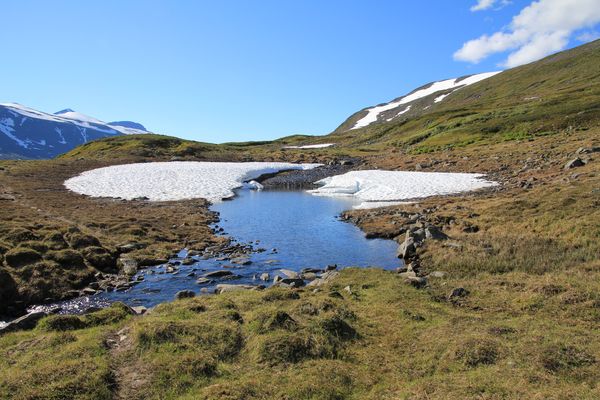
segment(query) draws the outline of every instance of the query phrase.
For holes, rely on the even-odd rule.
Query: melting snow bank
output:
[[[316,182],[322,187],[308,191],[314,195],[329,196],[353,196],[364,202],[357,208],[368,208],[373,205],[377,207],[397,204],[403,200],[458,193],[497,185],[496,182],[484,180],[482,174],[392,171],[370,170],[352,171],[341,175],[329,177]]]
[[[105,197],[120,198],[129,200],[137,198],[145,197],[152,201],[168,201],[199,198],[204,198],[212,202],[217,202],[235,195],[233,190],[243,186],[244,182],[257,178],[262,175],[292,169],[305,170],[314,168],[322,164],[302,164],[259,162],[238,163],[228,162],[154,162],[111,166],[87,171],[75,177],[68,179],[64,184],[66,188],[80,194],[88,195],[94,197]]]
[[[303,146],[285,146],[282,148],[287,149],[314,149],[325,148],[330,147],[335,145],[335,143],[326,143],[324,144],[302,145]]]

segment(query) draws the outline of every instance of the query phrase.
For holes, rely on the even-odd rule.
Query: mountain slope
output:
[[[395,120],[400,117],[405,118],[422,114],[422,113],[433,105],[442,101],[453,92],[493,76],[502,71],[491,72],[454,78],[441,81],[432,82],[418,88],[405,95],[383,104],[377,106],[364,109],[354,114],[343,123],[338,130],[350,130],[359,129],[374,124]]]
[[[45,113],[17,104],[5,103],[0,105],[0,158],[8,159],[13,158],[38,159],[51,158],[68,151],[82,144],[101,138],[129,134],[148,133],[142,125],[126,121],[108,124],[104,122],[69,109],[62,110],[54,114]]]
[[[372,150],[379,148],[395,148],[413,152],[425,152],[479,143],[489,143],[508,140],[523,139],[552,134],[574,129],[587,129],[599,125],[600,116],[600,40],[547,57],[533,63],[505,71],[453,92],[441,101],[434,101],[444,93],[438,92],[417,100],[411,110],[396,118],[389,118],[398,109],[404,110],[409,104],[399,104],[396,108],[382,112],[373,123],[352,129],[372,109],[366,109],[352,115],[329,136],[326,140],[355,148],[366,146]]]

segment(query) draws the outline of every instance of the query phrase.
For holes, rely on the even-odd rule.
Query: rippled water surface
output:
[[[271,190],[259,191],[241,190],[235,199],[214,205],[213,210],[220,212],[221,220],[219,226],[224,228],[225,234],[242,243],[252,243],[255,248],[263,248],[267,251],[247,255],[252,264],[241,266],[228,260],[195,258],[196,262],[188,266],[181,265],[175,274],[165,272],[165,266],[152,267],[140,272],[145,280],[127,291],[102,293],[94,296],[71,300],[61,304],[65,312],[75,312],[83,310],[90,306],[103,306],[115,301],[122,301],[132,306],[142,305],[149,307],[172,299],[179,290],[192,290],[198,293],[212,293],[216,284],[225,283],[266,284],[254,278],[264,272],[269,272],[272,278],[282,268],[298,271],[305,267],[322,268],[334,263],[340,267],[349,266],[372,266],[389,269],[399,266],[401,262],[396,258],[397,243],[391,240],[369,239],[354,225],[340,221],[337,215],[356,204],[349,198],[335,198],[314,196],[301,191],[281,191]],[[196,280],[208,271],[229,269],[240,278],[229,280],[217,280],[207,285],[199,285]],[[185,257],[186,252],[182,250],[181,257]]]

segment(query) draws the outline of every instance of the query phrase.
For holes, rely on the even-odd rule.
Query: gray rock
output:
[[[587,163],[580,158],[578,157],[572,160],[571,160],[565,164],[564,169],[566,170],[578,167],[584,166]]]
[[[280,272],[288,278],[292,279],[296,279],[299,278],[299,274],[297,272],[286,269],[282,269],[278,271]]]
[[[197,279],[196,283],[200,285],[209,284],[213,282],[211,279],[202,277],[202,278]]]
[[[175,296],[175,299],[178,300],[195,297],[195,292],[194,292],[190,290],[183,290],[178,292],[177,292]]]
[[[278,284],[282,285],[281,284],[293,287],[301,287],[305,286],[305,283],[303,279],[297,278],[284,278],[280,280],[279,279]]]

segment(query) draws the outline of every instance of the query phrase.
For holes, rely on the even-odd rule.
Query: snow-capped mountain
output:
[[[107,123],[86,115],[67,109],[51,114],[39,111],[14,103],[0,103],[0,159],[25,158],[37,159],[52,158],[89,141],[109,136],[132,134],[148,133],[143,125],[129,121],[123,121]]]
[[[364,109],[356,113],[346,120],[336,131],[347,131],[366,127],[372,124],[387,122],[401,118],[407,118],[421,114],[436,104],[441,102],[448,96],[464,87],[474,84],[502,72],[503,71],[490,72],[433,82],[418,88],[403,96],[386,103]]]

